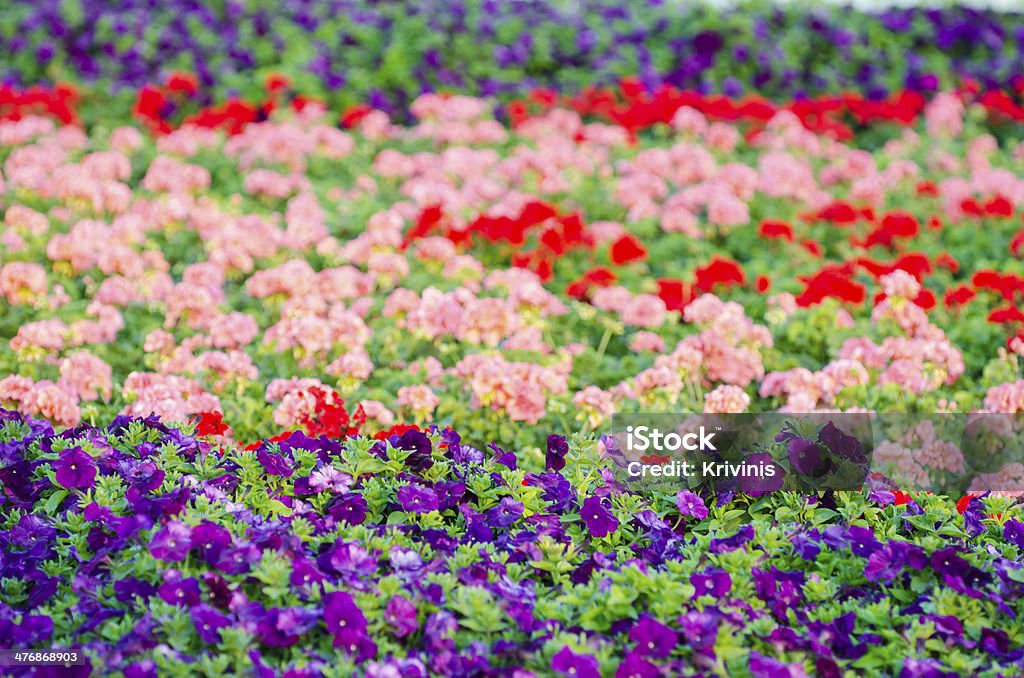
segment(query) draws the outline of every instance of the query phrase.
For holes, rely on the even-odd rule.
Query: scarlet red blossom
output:
[[[821,258],[823,255],[823,250],[820,244],[814,240],[809,239],[801,242],[801,246],[817,258]]]
[[[819,211],[816,216],[816,220],[829,221],[837,225],[848,225],[856,222],[860,216],[857,211],[848,203],[841,201],[835,201]]]
[[[962,306],[973,300],[977,296],[976,292],[966,285],[960,285],[947,291],[944,296],[944,302],[947,307]]]
[[[796,301],[799,306],[806,307],[814,305],[830,297],[852,304],[861,304],[866,300],[867,288],[862,284],[850,279],[852,266],[848,265],[843,267],[827,267],[815,275],[808,277],[798,277],[805,285],[805,291],[797,297]]]
[[[945,268],[953,273],[957,273],[960,269],[960,264],[951,254],[944,252],[936,257],[935,262],[937,266]]]
[[[287,76],[277,73],[273,73],[268,75],[265,81],[265,85],[267,90],[272,93],[277,93],[287,89],[291,86],[291,81]]]
[[[190,96],[194,95],[198,90],[198,81],[195,75],[191,73],[180,71],[175,71],[166,79],[166,88],[168,92],[181,93]]]
[[[223,412],[215,411],[199,413],[195,429],[195,435],[200,437],[221,435],[227,431],[228,427],[223,421]]]
[[[712,291],[718,286],[731,287],[735,285],[743,285],[746,281],[746,276],[741,266],[736,261],[715,255],[707,265],[697,268],[695,272],[695,285],[698,290],[706,292]]]
[[[369,106],[364,104],[357,104],[347,108],[341,115],[340,119],[340,123],[343,127],[351,129],[355,127],[374,110]]]
[[[771,280],[767,276],[763,275],[758,275],[755,279],[755,289],[760,293],[764,293],[770,290],[771,286]]]
[[[931,181],[922,181],[917,184],[916,190],[917,195],[922,196],[936,197],[939,196],[939,191],[937,185]]]
[[[324,435],[330,438],[339,438],[345,436],[357,434],[360,426],[365,422],[365,416],[360,406],[352,416],[345,407],[345,403],[338,393],[325,387],[312,387],[308,392],[314,398],[315,404],[313,411],[305,414],[299,421],[308,435],[313,437]]]
[[[894,504],[897,506],[902,506],[908,504],[912,497],[908,494],[904,492],[898,490],[894,492]]]
[[[657,280],[658,288],[658,296],[665,304],[668,310],[673,311],[680,311],[684,310],[686,306],[696,298],[695,291],[692,286],[678,279],[662,278]]]
[[[962,514],[968,509],[970,504],[973,497],[969,495],[967,495],[960,498],[956,503],[956,509],[958,513]]]
[[[771,239],[781,239],[790,242],[794,242],[794,232],[792,226],[782,221],[764,220],[759,226],[759,234],[763,237]]]
[[[605,267],[598,266],[591,269],[586,272],[577,280],[569,284],[566,289],[566,294],[571,297],[579,299],[583,299],[587,297],[591,289],[595,287],[606,287],[614,283],[617,279],[617,275],[612,271]]]
[[[1009,247],[1011,253],[1015,256],[1021,256],[1022,250],[1024,250],[1024,228],[1015,234],[1011,240]]]
[[[610,249],[610,257],[612,262],[616,265],[622,265],[636,261],[643,261],[647,256],[647,250],[635,235],[627,233],[623,235],[613,243]]]
[[[997,324],[1010,323],[1015,323],[1024,322],[1024,312],[1015,306],[1006,307],[994,310],[988,316],[988,322]]]
[[[1019,291],[1024,290],[1024,279],[1011,274],[1001,274],[995,271],[989,270],[982,270],[975,273],[971,281],[972,285],[977,289],[990,289],[998,292],[1007,300],[1012,300],[1015,294]]]
[[[996,195],[985,203],[983,210],[987,216],[1002,217],[1012,217],[1014,208],[1012,203],[1004,197],[1000,195]]]
[[[915,216],[906,212],[890,212],[883,217],[881,225],[871,233],[862,244],[866,248],[877,244],[887,247],[892,247],[896,238],[911,238],[917,236],[920,230],[920,224]]]

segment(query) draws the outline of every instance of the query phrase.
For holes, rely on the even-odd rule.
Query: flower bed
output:
[[[292,79],[303,96],[328,97],[334,106],[366,102],[391,114],[401,114],[422,91],[453,91],[480,96],[517,97],[539,86],[573,94],[588,86],[613,85],[620,77],[638,75],[649,88],[663,84],[737,96],[748,93],[785,98],[807,94],[857,91],[876,97],[906,88],[930,93],[972,77],[986,87],[1013,87],[1023,70],[1021,13],[962,8],[894,8],[871,13],[821,4],[809,10],[798,3],[743,2],[731,10],[712,9],[697,3],[584,0],[576,3],[470,1],[409,3],[322,0],[274,5],[229,2],[218,6],[176,0],[158,3],[108,2],[52,3],[18,2],[0,18],[0,46],[9,56],[0,67],[2,81],[24,86],[64,80],[88,87],[98,115],[109,115],[110,97],[163,79],[175,70],[196,71],[206,104],[233,96],[256,97],[263,77],[278,72]]]
[[[15,648],[83,648],[88,660],[71,673],[413,676],[896,675],[900,676],[1015,675],[1024,660],[1024,523],[1021,516],[1024,359],[1024,148],[1019,15],[902,9],[876,14],[766,9],[747,15],[587,2],[567,32],[562,9],[547,3],[426,3],[408,18],[398,3],[297,3],[274,15],[226,4],[223,17],[193,3],[109,15],[105,5],[20,6],[0,19],[11,85],[0,91],[0,633]],[[626,423],[740,415],[757,413],[720,435],[723,468],[751,461],[785,472],[772,482],[625,478],[620,434]],[[349,45],[374,76],[318,43],[327,36]],[[870,450],[840,420],[868,422]],[[653,453],[642,464],[679,462]],[[902,63],[884,74],[864,65]]]
[[[965,499],[957,508],[939,496],[894,494],[882,485],[867,493],[835,493],[816,500],[788,493],[709,506],[689,491],[641,496],[628,492],[613,478],[592,437],[549,436],[545,463],[493,446],[482,452],[451,430],[395,434],[384,440],[314,438],[298,431],[241,450],[150,419],[117,418],[104,428],[81,426],[56,435],[48,423],[0,410],[4,523],[0,528],[0,629],[16,646],[79,647],[89,658],[78,670],[141,676],[228,673],[267,675],[486,675],[644,676],[705,674],[768,676],[841,675],[844,670],[906,676],[1010,675],[1021,662],[1024,530],[1019,508],[1008,498]]]

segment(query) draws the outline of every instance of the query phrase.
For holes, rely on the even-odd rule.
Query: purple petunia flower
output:
[[[695,588],[695,598],[704,595],[710,595],[717,598],[720,598],[726,595],[732,587],[732,580],[730,575],[724,570],[712,568],[707,568],[704,572],[691,575],[691,583]]]
[[[182,580],[165,582],[159,589],[158,594],[161,599],[170,604],[191,607],[200,603],[201,597],[201,591],[197,580],[193,578],[187,578]]]
[[[334,637],[333,647],[349,649],[358,648],[361,641],[368,638],[367,633],[367,621],[363,613],[350,594],[346,592],[336,591],[325,595],[323,602],[323,618],[329,633]]]
[[[394,632],[397,637],[402,638],[415,632],[419,627],[417,619],[417,607],[404,596],[396,595],[389,600],[385,610],[385,620],[394,628]]]
[[[762,655],[756,651],[751,651],[749,661],[749,668],[751,675],[755,678],[806,678],[807,675],[801,664],[790,665],[776,659]]]
[[[637,652],[629,652],[625,656],[616,671],[615,678],[656,678],[662,674],[657,667]]]
[[[629,638],[636,643],[635,651],[640,655],[657,658],[664,658],[669,656],[679,641],[678,633],[669,627],[654,619],[648,618],[643,618],[635,624],[630,631]]]
[[[827,447],[831,452],[857,464],[866,464],[867,460],[859,440],[854,436],[844,433],[830,421],[820,430],[818,440]]]
[[[580,510],[580,514],[591,536],[600,538],[615,531],[618,527],[618,520],[598,497],[590,497],[584,500]]]
[[[168,562],[179,562],[184,560],[191,546],[192,532],[190,527],[180,521],[172,520],[155,533],[149,545],[149,551],[155,558]]]
[[[1003,538],[1008,541],[1016,545],[1019,549],[1024,550],[1024,523],[1015,519],[1009,519],[1004,525]]]
[[[225,528],[209,521],[205,521],[193,529],[190,542],[191,548],[196,549],[202,559],[208,564],[215,565],[225,549],[232,545],[232,538],[230,532]]]
[[[712,539],[709,544],[709,551],[713,553],[723,553],[732,551],[739,548],[753,539],[755,534],[755,530],[753,525],[744,525],[733,535],[729,537]]]
[[[506,528],[511,526],[523,516],[524,510],[523,504],[510,497],[504,497],[497,506],[493,507],[487,511],[487,520],[491,527],[500,528]]]
[[[943,665],[937,660],[929,658],[917,658],[909,657],[904,660],[902,668],[897,678],[957,678],[958,674],[954,671],[947,671]]]
[[[803,438],[794,436],[789,441],[787,447],[788,459],[798,473],[805,475],[813,475],[817,470],[821,463],[821,451],[817,444]]]
[[[439,505],[439,500],[437,494],[431,489],[415,484],[411,484],[401,487],[397,492],[397,500],[405,511],[411,513],[427,513],[438,509]]]
[[[326,507],[326,512],[336,520],[351,525],[359,525],[366,521],[368,505],[365,499],[360,493],[354,492],[349,493],[333,498]]]
[[[206,643],[215,645],[221,642],[220,629],[230,626],[231,622],[227,617],[211,607],[204,604],[194,607],[191,611],[191,616],[197,632],[201,639]]]
[[[680,490],[676,496],[676,505],[681,515],[693,517],[700,521],[705,519],[709,515],[709,511],[702,498],[698,495],[688,490]]]
[[[292,476],[294,471],[288,459],[284,456],[280,454],[273,454],[267,451],[265,445],[261,445],[257,453],[257,459],[269,475],[278,475],[286,478]]]
[[[599,661],[591,655],[575,653],[567,647],[563,647],[552,658],[551,668],[557,673],[574,678],[601,678]]]
[[[568,452],[568,444],[564,436],[555,434],[550,434],[547,439],[547,449],[545,461],[545,468],[549,471],[561,471],[566,465],[565,458]]]
[[[770,466],[774,468],[774,475],[750,476],[742,478],[741,485],[743,491],[752,496],[757,496],[778,491],[784,486],[784,471],[773,459],[770,453],[755,453],[747,456],[743,463],[757,467],[760,466],[766,468]]]
[[[432,467],[434,462],[431,456],[432,447],[429,437],[424,433],[415,429],[409,429],[391,443],[394,448],[410,451],[409,456],[405,460],[405,464],[416,473],[422,473]]]
[[[98,470],[95,462],[91,456],[79,447],[73,447],[62,452],[54,464],[57,483],[66,489],[88,489],[93,487]]]

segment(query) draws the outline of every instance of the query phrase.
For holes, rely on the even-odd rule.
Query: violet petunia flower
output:
[[[232,625],[228,617],[209,606],[202,604],[191,609],[191,616],[197,633],[204,642],[215,645],[221,642],[220,629]]]
[[[340,591],[327,593],[323,601],[323,619],[330,634],[334,637],[333,646],[337,648],[349,648],[358,647],[362,640],[367,638],[367,628],[368,624],[365,616],[349,593]]]
[[[570,676],[574,678],[600,678],[600,666],[597,659],[591,655],[575,653],[567,647],[563,647],[552,658],[551,668],[556,672],[564,676]]]
[[[568,444],[564,436],[555,434],[550,434],[547,439],[547,450],[545,460],[545,469],[548,471],[560,471],[565,467],[566,463],[565,458],[568,452]]]
[[[676,505],[681,515],[695,518],[699,521],[704,520],[709,515],[709,511],[702,498],[698,495],[688,490],[680,490],[676,496]]]
[[[192,531],[187,525],[179,521],[172,520],[154,534],[149,545],[149,551],[155,558],[168,562],[179,562],[184,560],[191,547]]]
[[[88,489],[94,486],[98,469],[93,458],[79,447],[73,447],[62,452],[54,464],[55,475],[57,483],[66,489]]]
[[[487,519],[492,528],[506,528],[511,526],[523,516],[524,511],[524,507],[522,503],[510,497],[504,497],[497,506],[493,507],[487,511]]]
[[[635,651],[642,656],[658,658],[664,658],[670,655],[678,643],[679,639],[678,633],[669,627],[654,619],[645,617],[636,623],[630,631],[629,638],[636,643]]]
[[[580,509],[580,514],[591,536],[599,538],[616,531],[618,527],[618,520],[597,496],[585,499]]]
[[[427,513],[438,509],[439,505],[439,500],[436,492],[432,489],[415,484],[411,484],[401,487],[397,492],[397,499],[403,510],[409,513]]]
[[[403,596],[395,595],[389,601],[385,609],[384,618],[393,627],[395,636],[402,638],[415,632],[419,627],[417,619],[417,608],[413,603]]]

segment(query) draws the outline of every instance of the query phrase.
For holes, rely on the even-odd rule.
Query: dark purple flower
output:
[[[206,643],[215,645],[221,642],[220,629],[230,626],[231,622],[227,617],[211,607],[204,604],[192,608],[191,615],[196,630],[201,639]]]
[[[186,579],[166,582],[159,589],[158,593],[161,599],[170,604],[191,607],[200,603],[201,597],[201,591],[197,580],[193,578],[186,578]]]
[[[723,553],[735,550],[739,548],[753,539],[755,535],[755,530],[753,525],[744,525],[733,535],[729,537],[712,539],[709,544],[709,550],[713,553]]]
[[[636,643],[635,651],[639,654],[647,657],[662,658],[668,657],[678,643],[679,637],[676,631],[654,619],[648,618],[643,618],[634,625],[629,634],[630,640]]]
[[[754,475],[743,477],[741,481],[742,490],[752,496],[758,496],[780,490],[784,483],[784,471],[773,459],[770,453],[763,452],[748,455],[744,461],[746,465],[756,468],[766,469],[763,475]],[[775,472],[769,477],[767,469],[771,468]]]
[[[438,509],[439,505],[439,498],[434,490],[415,484],[409,484],[398,489],[397,494],[397,499],[404,511],[411,513],[427,513]]]
[[[691,575],[691,584],[696,588],[694,596],[710,595],[716,598],[722,598],[730,591],[732,584],[731,576],[722,569],[708,568],[704,572]]]
[[[1024,550],[1024,523],[1015,519],[1009,519],[1004,525],[1003,538],[1007,541],[1016,545],[1019,549]]]
[[[584,500],[580,510],[580,514],[591,536],[600,538],[615,531],[618,527],[618,520],[598,497],[590,497]]]
[[[438,510],[442,512],[456,506],[462,499],[465,494],[466,488],[465,483],[461,481],[440,481],[435,484],[433,489],[437,493],[439,502]]]
[[[421,473],[431,468],[434,464],[431,454],[432,447],[429,437],[424,433],[415,429],[410,429],[402,434],[396,441],[392,442],[392,446],[398,449],[410,451],[409,455],[405,460],[405,464],[414,472]]]
[[[323,618],[328,631],[334,638],[333,647],[349,649],[358,648],[360,642],[367,637],[367,621],[363,613],[349,593],[339,591],[328,593],[323,599]]]
[[[79,447],[73,447],[62,452],[54,464],[57,483],[67,489],[87,489],[93,487],[98,470],[95,462],[91,456]]]
[[[522,503],[517,501],[510,497],[504,497],[497,506],[493,507],[487,511],[487,520],[491,527],[500,528],[505,528],[509,527],[522,517],[524,512],[524,507]]]
[[[601,678],[599,661],[591,655],[575,653],[567,647],[563,647],[552,658],[551,668],[556,672],[564,676],[570,676],[574,678]]]
[[[394,629],[395,635],[400,638],[411,634],[418,630],[419,626],[417,619],[417,607],[404,596],[396,595],[389,600],[385,610],[385,619]]]
[[[202,559],[210,565],[215,565],[225,549],[232,545],[232,538],[230,532],[225,528],[209,521],[205,521],[192,530],[191,541],[191,548],[196,549]]]
[[[680,490],[676,496],[676,505],[681,515],[693,517],[699,521],[707,518],[709,512],[702,498],[698,495],[688,490]]]
[[[796,471],[804,475],[813,475],[818,469],[821,463],[821,451],[817,444],[803,438],[794,436],[789,440],[787,448],[788,458]]]
[[[551,471],[561,471],[566,465],[565,458],[568,452],[568,444],[565,437],[557,434],[550,434],[547,439],[547,449],[545,463],[546,470]]]
[[[819,441],[827,447],[831,452],[857,464],[866,464],[867,460],[859,440],[855,437],[844,433],[830,421],[819,432]]]
[[[172,520],[154,534],[149,545],[149,551],[155,558],[168,562],[179,562],[184,560],[191,546],[192,532],[190,527],[180,521]]]
[[[115,598],[119,601],[125,603],[131,602],[137,597],[145,599],[150,597],[157,592],[157,587],[149,582],[132,577],[127,577],[114,582],[114,588]]]
[[[359,525],[366,521],[368,508],[366,500],[360,493],[350,492],[343,495],[335,497],[329,502],[326,510],[335,520],[352,525]]]
[[[294,471],[288,459],[280,454],[273,454],[268,451],[265,445],[261,445],[257,452],[257,459],[264,468],[268,474],[280,476],[287,478],[293,475]]]

